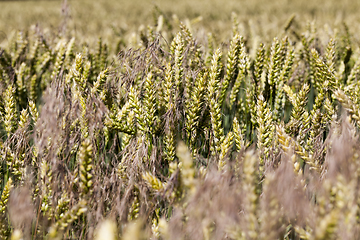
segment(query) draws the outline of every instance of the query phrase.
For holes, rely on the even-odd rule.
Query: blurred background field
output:
[[[250,1],[240,0],[186,0],[180,1],[158,0],[118,0],[68,0],[67,2],[59,1],[0,1],[0,42],[4,42],[14,29],[23,31],[33,25],[39,26],[45,33],[54,34],[64,33],[70,36],[74,36],[79,40],[85,42],[94,42],[100,36],[107,40],[111,41],[119,37],[130,37],[134,32],[148,25],[156,25],[158,16],[163,15],[166,23],[170,23],[178,31],[179,21],[192,24],[192,28],[213,32],[223,40],[228,39],[231,34],[231,14],[236,12],[243,32],[245,36],[251,25],[255,25],[254,29],[257,35],[271,39],[281,31],[283,26],[292,14],[296,14],[296,19],[299,25],[305,26],[307,22],[315,20],[319,26],[339,24],[347,22],[355,39],[359,31],[359,24],[351,24],[358,22],[360,18],[358,12],[360,5],[360,1],[352,0],[339,1],[335,0],[300,0],[296,1],[284,0],[269,1],[257,0]]]

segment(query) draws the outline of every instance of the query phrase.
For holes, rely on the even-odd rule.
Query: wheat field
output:
[[[357,13],[359,1],[316,0],[312,1],[220,1],[121,1],[99,0],[37,1],[0,1],[0,191],[0,239],[93,239],[97,240],[184,239],[317,239],[360,239],[360,157],[359,138],[360,116],[360,19]]]

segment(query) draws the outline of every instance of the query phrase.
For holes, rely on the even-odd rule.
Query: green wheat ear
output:
[[[129,210],[128,218],[129,222],[131,220],[135,220],[139,217],[140,207],[139,190],[135,185],[134,188],[133,192],[134,198],[132,202],[131,206]]]
[[[39,114],[36,107],[35,103],[31,100],[29,102],[29,109],[32,119],[34,123],[35,126],[38,119],[39,115]]]
[[[234,139],[237,153],[238,152],[240,152],[244,147],[244,136],[243,136],[241,128],[239,122],[236,117],[235,117],[233,121],[233,125]]]
[[[174,39],[174,47],[175,45],[174,52],[174,82],[177,89],[180,89],[182,82],[183,73],[184,69],[183,69],[184,49],[184,41],[182,38],[181,33],[178,33]]]
[[[149,172],[145,172],[142,176],[142,177],[151,189],[152,188],[155,192],[159,192],[163,190],[165,186],[165,184],[161,182],[158,178]]]
[[[35,65],[37,57],[38,57],[39,50],[40,44],[40,37],[38,36],[34,36],[34,41],[29,50],[29,52],[27,56],[27,58],[31,64],[31,68],[34,70]]]
[[[257,48],[256,57],[254,63],[254,69],[253,73],[255,82],[257,86],[261,80],[261,76],[263,71],[265,59],[265,47],[263,43],[260,43],[260,45],[258,49]],[[257,95],[260,95],[260,91],[257,91]],[[258,88],[257,90],[259,90]]]
[[[270,59],[268,69],[268,83],[270,86],[274,86],[274,85],[277,81],[276,77],[277,77],[280,70],[282,60],[283,56],[282,47],[280,41],[279,42],[278,38],[274,38],[271,48]]]
[[[55,49],[55,51],[57,51],[56,59],[55,60],[54,67],[53,71],[51,75],[51,79],[53,79],[57,77],[60,71],[64,61],[66,49],[66,41],[64,40],[60,40],[58,43],[58,44]]]
[[[358,55],[358,58],[357,58],[355,63],[347,79],[347,80],[349,84],[349,85],[354,84],[356,79],[359,79],[360,75],[360,58]],[[360,53],[359,49],[358,52],[359,53]]]
[[[86,138],[82,143],[79,152],[79,162],[80,168],[79,166],[80,173],[79,171],[80,177],[80,185],[81,193],[82,197],[88,196],[88,194],[91,194],[93,190],[93,176],[92,149],[92,145],[90,139]]]
[[[11,178],[9,178],[3,190],[1,197],[0,208],[0,212],[1,214],[5,214],[5,212],[9,198],[10,192],[13,187],[13,182]]]
[[[40,178],[43,184],[42,185],[42,189],[41,195],[42,193],[41,204],[41,210],[44,216],[46,215],[49,220],[51,219],[53,215],[53,211],[52,207],[53,201],[52,202],[53,196],[52,183],[53,173],[48,164],[44,159],[41,163],[41,167]]]
[[[293,47],[289,47],[287,50],[284,62],[282,69],[279,74],[280,74],[279,79],[278,77],[277,88],[275,97],[274,110],[274,120],[278,122],[279,122],[283,119],[282,118],[285,113],[285,95],[283,87],[286,82],[290,77],[292,72],[292,68],[294,63],[295,53],[294,54],[295,49]]]
[[[352,119],[356,121],[357,125],[360,126],[360,111],[358,107],[353,102],[344,92],[339,89],[340,90],[338,90],[334,92],[334,96],[343,106],[349,113]]]
[[[242,37],[240,37],[238,45],[238,52],[239,56],[237,60],[238,64],[237,68],[235,70],[233,78],[235,79],[235,81],[232,90],[231,88],[230,99],[230,103],[231,107],[236,101],[238,96],[238,94],[240,91],[241,85],[245,80],[245,78],[249,71],[250,65],[250,63],[248,55],[247,56],[245,45]],[[229,72],[229,75],[227,74],[228,77],[232,71],[226,71]],[[228,63],[227,69],[230,67]]]
[[[97,78],[97,79],[94,85],[91,90],[92,95],[93,94],[96,93],[100,93],[102,89],[104,84],[105,84],[107,76],[109,70],[107,69],[103,70],[105,71],[101,71]]]
[[[67,46],[65,53],[65,64],[66,68],[70,68],[71,67],[71,63],[73,59],[75,56],[74,51],[75,43],[75,39],[73,36],[68,43]]]
[[[312,156],[307,152],[305,148],[301,146],[298,142],[290,137],[285,131],[284,127],[282,126],[278,126],[276,127],[277,139],[281,148],[282,148],[284,152],[289,152],[293,149],[294,149],[295,153],[299,155],[303,160],[310,168],[310,170],[321,171],[320,166],[317,165],[317,162],[314,162],[314,160]],[[302,173],[302,169],[300,169],[300,165],[298,164],[299,163],[294,161],[294,167],[295,171],[299,173],[299,174]]]
[[[331,89],[336,89],[340,86],[334,75],[329,69],[329,68],[326,64],[320,57],[318,52],[314,49],[311,50],[312,58],[313,71],[315,71],[314,78],[316,78],[315,85],[318,88],[322,87],[322,84],[326,84]]]
[[[264,98],[261,94],[258,99],[257,108],[257,124],[258,122],[257,137],[258,141],[257,142],[257,148],[261,151],[260,160],[260,166],[262,172],[264,166],[265,160],[269,158],[270,149],[272,145],[275,127],[272,120],[273,119],[272,114],[264,99]]]
[[[218,169],[221,170],[219,171],[224,170],[226,163],[226,159],[228,158],[234,143],[234,134],[231,130],[227,135],[224,140],[221,144],[221,150],[219,156]]]
[[[145,88],[143,100],[144,116],[147,127],[147,130],[148,140],[151,146],[152,144],[152,136],[154,135],[156,127],[158,124],[159,120],[157,114],[156,116],[156,112],[158,108],[156,100],[155,82],[155,78],[154,73],[150,70],[146,77],[144,87]],[[151,152],[152,147],[150,146],[150,150],[149,151]]]
[[[145,133],[147,128],[146,123],[145,115],[144,112],[143,107],[141,103],[139,98],[139,94],[137,90],[132,86],[131,85],[129,95],[128,95],[130,103],[131,108],[131,110],[132,108],[135,114],[137,131],[142,134],[143,133]]]
[[[193,154],[195,154],[195,150],[196,148],[195,144],[197,136],[197,129],[199,125],[199,121],[203,105],[205,105],[204,101],[206,86],[206,80],[207,76],[204,72],[199,72],[195,79],[195,85],[189,94],[188,98],[185,104],[186,108],[185,110],[186,114],[186,120],[185,125],[191,148]]]
[[[213,34],[209,33],[207,35],[207,41],[208,55],[206,59],[206,66],[209,66],[211,63],[212,57],[214,53],[215,44],[215,40],[214,39]]]
[[[29,97],[31,101],[35,101],[37,100],[38,82],[38,78],[36,74],[35,74],[31,77],[30,82],[30,95]]]
[[[29,114],[27,110],[28,109],[23,109],[20,114],[20,120],[18,126],[19,124],[19,128],[26,130],[27,124],[29,121]]]
[[[61,219],[64,215],[69,209],[69,206],[70,200],[67,193],[65,192],[63,193],[62,194],[60,199],[58,199],[58,200],[55,211],[54,210],[55,219],[57,220]]]
[[[328,67],[330,72],[334,74],[335,72],[335,62],[336,60],[335,41],[332,39],[331,38],[326,49],[325,59],[326,57],[326,63]]]
[[[163,88],[163,97],[161,102],[168,116],[169,116],[167,120],[169,125],[167,129],[165,129],[165,135],[163,139],[164,149],[164,153],[166,161],[170,164],[174,163],[175,157],[175,130],[173,126],[173,121],[174,121],[173,117],[175,109],[175,91],[174,89],[175,85],[174,72],[174,68],[171,63],[167,63],[165,67],[165,72]],[[170,169],[170,175],[172,173]]]
[[[87,212],[88,208],[87,207],[87,202],[84,200],[80,200],[76,205],[69,210],[56,222],[50,227],[49,234],[49,239],[53,239],[55,240],[61,238],[63,231],[75,221],[83,214]]]
[[[221,106],[217,100],[222,68],[221,58],[222,54],[220,49],[217,49],[213,57],[210,70],[209,78],[210,78],[209,82],[208,91],[209,93],[208,98],[209,104],[212,129],[213,139],[211,143],[211,150],[215,155],[220,153],[221,148],[221,144],[224,138],[224,134],[222,126]]]
[[[5,113],[4,120],[5,130],[7,134],[8,138],[16,130],[17,116],[16,103],[14,95],[15,94],[15,90],[12,85],[9,85],[5,92],[4,100],[5,102]]]
[[[25,79],[27,75],[28,75],[30,70],[28,66],[23,62],[20,66],[18,70],[15,70],[16,76],[16,86],[18,98],[19,105],[24,106],[26,101],[27,96],[26,81]]]
[[[12,66],[15,66],[20,57],[24,52],[28,44],[28,43],[27,39],[24,38],[24,34],[22,31],[18,31],[17,33],[16,40],[15,45],[16,43],[16,50],[12,51],[11,50],[12,58]]]
[[[287,132],[296,135],[300,134],[299,130],[300,132],[304,127],[304,123],[307,123],[308,119],[306,114],[307,114],[306,108],[307,102],[307,96],[310,90],[308,84],[304,84],[302,88],[299,93],[295,95],[295,94],[292,90],[287,84],[283,88],[287,95],[290,101],[293,106],[293,108],[291,112],[291,117],[290,121],[287,125]]]
[[[227,91],[229,86],[236,78],[239,70],[238,71],[239,59],[240,52],[242,45],[242,37],[241,37],[237,34],[236,34],[231,41],[226,66],[226,74],[222,83],[222,86],[220,91],[219,100],[219,105],[221,106],[224,101],[225,100]]]

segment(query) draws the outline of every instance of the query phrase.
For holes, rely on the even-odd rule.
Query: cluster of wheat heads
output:
[[[107,46],[100,39],[95,49],[77,45],[75,39],[48,39],[36,32],[18,32],[0,52],[1,169],[0,238],[25,239],[234,239],[356,239],[360,235],[359,204],[360,150],[357,145],[360,122],[359,94],[360,52],[355,48],[346,25],[328,38],[326,44],[321,41],[313,24],[309,24],[301,33],[294,33],[287,36],[287,32],[269,42],[262,42],[257,38],[240,35],[235,27],[231,40],[220,46],[208,34],[208,46],[201,45],[184,24],[168,44],[150,27],[141,36],[143,47],[121,52],[114,60],[110,60]],[[291,18],[284,30],[291,28]]]

